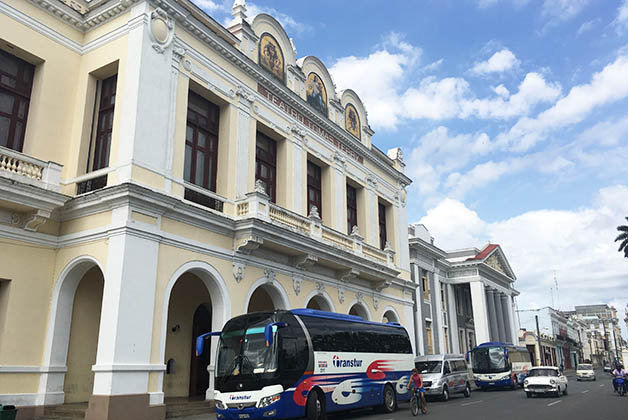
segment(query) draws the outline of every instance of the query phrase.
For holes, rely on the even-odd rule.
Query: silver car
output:
[[[594,370],[592,364],[586,364],[582,363],[577,366],[576,373],[577,381],[586,380],[590,380],[595,381],[596,379],[595,371]]]
[[[448,400],[451,394],[458,393],[462,393],[466,397],[470,397],[471,389],[470,382],[470,378],[465,360],[463,355],[428,355],[415,357],[415,366],[421,375],[422,375],[426,396],[435,396],[439,397],[443,400]]]

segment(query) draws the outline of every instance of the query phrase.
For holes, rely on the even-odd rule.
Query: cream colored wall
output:
[[[165,360],[175,359],[175,372],[164,375],[164,392],[166,397],[183,397],[189,395],[190,368],[193,345],[192,333],[194,313],[198,306],[203,303],[210,303],[209,295],[205,286],[201,280],[192,274],[184,274],[175,284],[170,297],[168,313]],[[180,329],[173,333],[171,328],[176,325],[180,325]]]
[[[92,393],[94,378],[91,368],[96,363],[96,358],[104,282],[102,273],[98,267],[94,267],[84,275],[77,288],[74,299],[72,313],[72,319],[70,327],[70,336],[67,360],[67,372],[65,376],[64,389],[66,403],[87,402]]]

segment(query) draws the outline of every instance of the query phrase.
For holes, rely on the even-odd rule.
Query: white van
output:
[[[417,356],[415,359],[415,366],[423,378],[424,387],[426,396],[439,396],[444,401],[448,400],[451,394],[458,393],[462,393],[466,397],[470,397],[471,391],[470,383],[471,379],[467,369],[467,365],[463,355],[459,354],[448,354],[446,355],[435,355]]]

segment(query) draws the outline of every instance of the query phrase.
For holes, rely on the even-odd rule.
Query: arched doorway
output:
[[[196,356],[195,347],[195,340],[198,336],[207,332],[211,331],[211,304],[203,303],[197,307],[193,317],[193,329],[191,350],[189,397],[204,397],[209,383],[209,373],[206,368],[210,363],[210,351],[203,352],[200,356]]]
[[[386,310],[382,318],[382,322],[385,323],[390,322],[399,323],[399,318],[396,313],[392,310]]]
[[[54,404],[87,402],[92,394],[94,383],[92,368],[96,361],[104,284],[104,275],[97,260],[88,256],[81,256],[70,262],[63,270],[53,292],[43,364],[47,366],[63,366],[68,369],[64,372],[51,372],[41,377],[40,388],[44,393],[45,404]],[[58,392],[63,388],[63,393]]]
[[[364,320],[370,320],[369,314],[368,311],[364,305],[360,303],[354,303],[356,304],[352,305],[349,311],[349,315],[353,315],[361,317]]]
[[[206,368],[210,364],[212,355],[210,351],[204,352],[203,358],[196,358],[194,348],[195,338],[201,334],[212,330],[212,307],[209,293],[202,280],[190,271],[180,276],[171,290],[168,307],[167,330],[165,360],[167,368],[164,380],[164,394],[165,398],[180,397],[204,397],[209,385],[209,376]]]
[[[279,309],[289,309],[290,307],[288,295],[279,283],[270,281],[265,277],[263,277],[253,284],[249,292],[245,308],[246,313],[262,311],[273,311]]]
[[[310,298],[307,302],[306,308],[330,312],[334,312],[334,309],[329,299],[325,296],[321,294],[316,294]]]

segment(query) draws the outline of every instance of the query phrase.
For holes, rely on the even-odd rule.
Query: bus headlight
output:
[[[556,383],[557,382],[553,379],[549,379],[551,380],[549,381],[551,385],[555,385]]]
[[[261,399],[258,405],[258,408],[263,408],[268,406],[274,403],[279,400],[280,400],[281,394],[275,394],[275,395],[264,397]]]
[[[223,410],[227,409],[226,408],[222,401],[216,399],[215,401],[215,405],[216,409]]]

